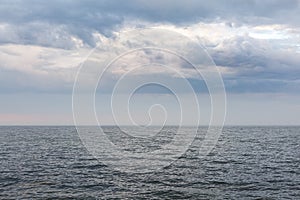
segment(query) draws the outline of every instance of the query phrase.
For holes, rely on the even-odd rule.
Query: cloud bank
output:
[[[22,91],[37,92],[71,92],[73,82],[79,66],[91,50],[98,45],[104,47],[112,45],[119,32],[141,27],[157,27],[177,31],[197,40],[204,46],[215,62],[223,76],[226,90],[233,93],[299,93],[300,61],[300,23],[300,10],[299,1],[295,0],[282,1],[278,0],[263,1],[251,0],[241,2],[235,0],[225,1],[185,1],[173,0],[159,1],[129,0],[120,5],[120,1],[113,0],[91,1],[59,1],[43,2],[35,0],[19,1],[7,1],[3,0],[0,7],[0,92],[18,92]],[[202,80],[191,77],[190,81],[196,91],[201,92],[205,87]],[[183,73],[189,73],[182,64],[181,69]],[[111,72],[111,77],[115,77],[118,72]]]

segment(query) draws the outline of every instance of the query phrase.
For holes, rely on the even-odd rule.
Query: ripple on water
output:
[[[300,159],[299,155],[300,127],[226,127],[217,145],[209,155],[203,158],[198,158],[198,148],[203,136],[200,134],[185,155],[172,164],[157,172],[145,174],[132,174],[116,171],[101,163],[88,153],[81,143],[74,127],[0,127],[0,142],[1,146],[0,153],[0,199],[61,199],[65,198],[76,199],[112,198],[121,199],[202,199],[300,199]],[[172,136],[173,127],[169,130],[163,130],[170,136],[164,138],[161,143],[156,137],[155,143],[163,144],[168,143],[167,139]],[[119,142],[118,137],[113,137],[115,144],[124,143],[124,137]],[[144,141],[140,149],[146,148],[150,141]],[[112,134],[118,129],[112,127],[106,130]],[[135,146],[130,146],[130,151]],[[134,145],[134,141],[129,145]]]

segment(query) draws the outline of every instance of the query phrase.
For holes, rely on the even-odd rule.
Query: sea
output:
[[[84,145],[74,126],[1,126],[0,131],[0,199],[296,199],[300,200],[300,127],[269,126],[232,126],[224,127],[222,133],[213,149],[206,156],[198,157],[197,150],[201,141],[201,137],[196,137],[194,141],[180,157],[169,165],[151,172],[138,173],[121,171],[110,166],[103,160],[97,159]],[[117,144],[127,144],[124,138],[113,137]],[[106,127],[106,131],[113,134],[117,131],[117,127]],[[165,127],[165,133],[177,129],[173,127]],[[199,127],[198,131],[200,136],[205,128]],[[156,138],[159,145],[160,140]]]

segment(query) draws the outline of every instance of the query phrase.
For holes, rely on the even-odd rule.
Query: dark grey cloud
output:
[[[84,43],[90,46],[95,46],[96,41],[92,34],[95,32],[99,32],[106,36],[110,36],[113,30],[123,23],[124,16],[105,9],[105,2],[71,1],[54,1],[44,2],[32,0],[26,1],[0,1],[0,23],[6,24],[8,26],[0,29],[1,43],[10,43],[33,44],[44,46],[51,46],[59,48],[66,48],[66,49],[74,47],[74,44],[66,44],[67,40],[71,41],[70,36],[74,36],[84,41]]]
[[[299,53],[283,48],[279,48],[271,45],[273,42],[252,38],[247,35],[242,36],[238,36],[222,41],[217,47],[209,49],[210,54],[218,66],[225,68],[234,73],[222,74],[228,91],[233,92],[300,92],[299,81],[300,83],[300,60]]]
[[[64,1],[56,0],[50,1],[28,0],[23,1],[11,0],[1,0],[1,20],[13,22],[24,23],[35,20],[53,22],[51,23],[76,24],[84,26],[89,26],[97,29],[106,25],[107,26],[120,22],[125,17],[131,17],[143,19],[150,21],[184,22],[202,19],[214,19],[218,17],[227,17],[239,19],[251,16],[265,17],[274,20],[283,13],[293,13],[299,9],[299,1],[295,0],[266,0],[262,1],[256,0],[247,0],[243,1],[235,0],[214,0],[210,1],[198,0],[180,1],[182,0],[155,0],[151,1],[143,0],[129,0],[120,2],[119,0],[74,0],[68,0]],[[280,16],[282,19],[286,16]]]
[[[141,0],[127,0],[121,2],[117,0],[80,0],[70,0],[62,1],[56,0],[50,1],[28,0],[23,1],[19,0],[2,0],[0,3],[0,23],[5,23],[11,25],[9,30],[2,30],[2,32],[8,31],[12,34],[5,34],[0,32],[1,38],[1,42],[11,42],[18,41],[25,44],[37,44],[46,46],[50,45],[61,48],[64,45],[57,45],[60,42],[64,43],[64,39],[59,40],[59,37],[63,37],[60,31],[73,35],[83,40],[87,45],[94,46],[96,41],[92,34],[96,31],[107,36],[111,36],[112,31],[117,29],[123,24],[124,20],[142,20],[148,22],[170,23],[184,26],[195,22],[204,21],[208,22],[217,20],[222,21],[227,21],[229,26],[245,24],[270,24],[275,23],[292,24],[299,24],[300,18],[300,12],[299,1],[295,0],[267,0],[263,1],[253,0],[240,1],[236,0],[215,0],[211,1],[197,0],[182,1],[180,0],[155,0],[151,1]],[[49,41],[54,41],[50,44],[44,41],[36,41],[37,34],[40,39],[43,35]],[[71,48],[73,44],[65,44],[66,48]],[[61,27],[61,30],[52,30],[53,27]]]
[[[246,35],[242,36],[236,36],[229,39],[226,39],[220,43],[217,47],[209,49],[210,54],[215,61],[216,65],[231,68],[237,71],[238,75],[242,77],[247,75],[250,76],[254,75],[262,78],[285,79],[293,80],[299,78],[300,72],[299,66],[300,64],[300,58],[298,53],[287,48],[279,48],[275,46],[271,46],[272,42],[259,39],[255,39]]]
[[[33,22],[35,23],[30,23],[18,25],[14,24],[5,25],[0,32],[0,43],[4,44],[7,43],[16,44],[37,45],[47,47],[53,47],[57,48],[70,49],[76,47],[76,41],[72,40],[72,36],[69,30],[69,28],[62,25],[51,25],[47,23],[41,23]],[[94,44],[87,39],[92,37],[86,37],[86,42],[89,44]]]

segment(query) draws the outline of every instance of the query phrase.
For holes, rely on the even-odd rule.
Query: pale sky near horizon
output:
[[[238,1],[234,0],[209,1],[193,0],[189,1],[169,0],[162,1],[130,0],[121,1],[109,0],[72,1],[0,0],[0,125],[73,125],[72,102],[72,91],[76,74],[84,60],[95,47],[100,47],[106,54],[119,52],[123,47],[117,46],[116,38],[123,32],[143,28],[157,28],[171,30],[185,35],[200,43],[214,62],[222,77],[227,97],[227,107],[225,125],[300,125],[300,0],[267,0],[263,1],[253,0]],[[168,116],[170,124],[177,124],[180,113],[176,101],[170,97],[170,92],[154,87],[134,95],[132,118],[146,125],[149,121],[148,109],[155,104],[165,105],[170,112]],[[201,125],[206,125],[209,121],[210,102],[202,79],[196,76],[184,64],[173,61],[174,67],[187,77],[200,103]],[[96,109],[102,124],[114,124],[108,113],[110,102],[100,98],[111,94],[112,83],[126,72],[124,65],[111,71],[107,75],[97,94]],[[139,72],[138,76],[130,76],[129,78],[157,77],[157,73],[162,77],[174,81],[175,86],[181,87],[180,77],[175,77],[164,71],[158,72],[155,67],[151,66],[145,70]],[[163,119],[164,114],[159,110],[153,109],[153,125]],[[121,123],[127,124],[127,116],[120,114]],[[184,98],[190,99],[189,92],[182,91]],[[89,117],[83,115],[86,124],[89,124]],[[126,49],[130,50],[132,44],[127,43]],[[156,40],[163,40],[162,35],[158,35]],[[162,60],[157,56],[150,59]],[[180,41],[170,41],[175,45]]]

